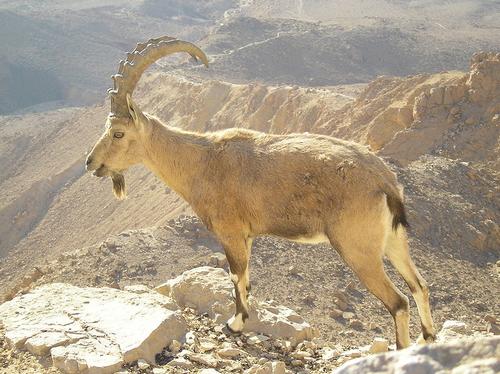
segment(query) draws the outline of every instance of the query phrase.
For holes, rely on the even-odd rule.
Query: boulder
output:
[[[220,268],[204,266],[188,270],[179,276],[155,288],[158,292],[174,299],[180,307],[192,307],[199,313],[206,313],[218,323],[224,323],[233,315],[235,306],[232,294],[234,287],[227,272]],[[318,335],[317,330],[312,328],[302,317],[292,310],[273,301],[259,302],[250,297],[249,306],[249,318],[245,325],[245,330],[281,338],[293,338],[297,343],[306,339],[311,339]]]
[[[334,371],[335,374],[380,373],[394,373],[403,374],[445,372],[462,373],[496,373],[500,371],[500,337],[483,337],[475,340],[469,339],[463,340],[457,339],[444,343],[438,343],[422,346],[415,346],[399,351],[369,356],[350,361]]]
[[[103,373],[111,373],[119,370],[123,363],[131,362],[142,358],[151,363],[155,363],[155,355],[171,343],[173,339],[180,339],[185,333],[186,327],[184,319],[179,311],[172,309],[172,300],[154,292],[137,293],[108,288],[82,288],[60,283],[55,283],[41,286],[0,306],[0,323],[4,325],[6,338],[11,347],[24,348],[37,355],[51,354],[54,365],[65,372],[74,373],[80,372]]]
[[[462,336],[467,335],[471,332],[464,322],[453,320],[446,320],[437,335],[437,342],[445,342],[450,339],[464,337]]]
[[[161,285],[155,288],[156,291],[175,300],[178,305],[183,308],[188,307],[195,309],[200,314],[207,313],[209,317],[220,323],[226,322],[233,313],[234,303],[232,298],[232,294],[234,287],[227,272],[221,268],[217,268],[206,266],[202,266],[186,271],[177,277],[169,280]]]

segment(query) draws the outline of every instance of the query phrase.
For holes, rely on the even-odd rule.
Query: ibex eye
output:
[[[113,134],[114,138],[122,138],[124,135],[124,133],[122,132],[116,132]]]

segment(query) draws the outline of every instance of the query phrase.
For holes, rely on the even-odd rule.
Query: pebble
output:
[[[143,359],[139,359],[137,362],[137,364],[139,368],[139,369],[144,370],[149,368],[150,367],[149,363],[148,363]]]
[[[224,268],[227,263],[227,259],[225,255],[222,253],[219,252],[212,254],[209,259],[210,265],[221,268]]]
[[[340,299],[337,299],[335,302],[335,303],[340,310],[345,311],[348,309],[349,305],[344,301]]]
[[[174,359],[168,363],[168,366],[176,367],[186,369],[192,368],[194,366],[193,363],[186,359],[181,357],[174,358]]]
[[[360,349],[350,349],[352,350],[343,351],[341,355],[345,357],[355,358],[360,357],[361,357],[362,353]]]
[[[312,355],[309,352],[305,351],[297,351],[292,353],[291,356],[292,357],[296,359],[304,360],[306,357],[310,357]]]
[[[333,308],[330,312],[330,317],[334,318],[335,319],[339,318],[343,316],[343,314],[342,310]]]
[[[200,374],[220,374],[220,372],[212,368],[208,369],[203,369],[198,372]]]
[[[187,356],[190,360],[206,366],[212,367],[216,367],[218,364],[218,360],[214,357],[208,354],[200,353],[192,353]]]
[[[495,324],[497,323],[497,318],[493,315],[488,315],[490,314],[486,315],[485,315],[484,319],[485,321],[490,323]]]
[[[355,315],[354,313],[350,312],[343,312],[342,316],[343,318],[348,320],[352,319]]]
[[[389,343],[387,339],[381,338],[375,338],[369,349],[370,354],[371,353],[379,353],[386,352],[388,351]]]
[[[196,339],[195,335],[192,331],[188,331],[185,336],[185,340],[186,344],[190,345],[195,343]]]
[[[331,360],[339,355],[339,353],[338,351],[328,347],[326,347],[322,349],[321,356],[322,360],[326,361],[330,361]]]
[[[173,353],[175,354],[179,352],[182,346],[182,344],[178,341],[174,339],[169,346],[169,350]]]
[[[466,334],[468,329],[467,326],[464,322],[452,320],[448,320],[446,321],[445,321],[442,327],[442,330],[447,330],[452,331],[459,334]]]
[[[266,341],[269,340],[269,337],[262,335],[254,335],[256,336],[251,336],[247,339],[247,343],[253,345],[261,343]]]
[[[356,319],[351,319],[349,323],[349,327],[350,327],[357,330],[362,330],[364,329],[364,325],[360,320]]]
[[[265,367],[269,368],[271,373],[274,374],[285,374],[286,366],[285,368],[285,363],[281,361],[273,361],[275,362],[270,362],[265,365]]]
[[[153,368],[152,371],[153,374],[165,374],[168,372],[165,369],[161,368]]]
[[[232,358],[238,356],[242,356],[246,355],[246,352],[240,349],[234,348],[222,348],[217,351],[218,355],[225,358]]]

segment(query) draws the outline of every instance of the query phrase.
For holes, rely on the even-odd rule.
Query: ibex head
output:
[[[131,97],[134,89],[142,74],[152,63],[164,56],[178,52],[188,52],[195,60],[199,58],[208,68],[208,61],[206,55],[197,47],[190,43],[165,36],[157,39],[151,39],[147,42],[138,44],[134,51],[127,54],[127,59],[120,62],[118,73],[112,77],[114,82],[114,88],[109,90],[111,101],[111,110],[106,122],[104,133],[94,146],[87,158],[86,165],[88,171],[94,171],[94,175],[98,177],[110,176],[113,182],[113,191],[118,200],[126,197],[123,172],[129,167],[143,161],[150,131],[148,118],[133,101]]]

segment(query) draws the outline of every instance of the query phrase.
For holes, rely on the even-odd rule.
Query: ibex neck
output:
[[[144,164],[148,168],[160,178],[171,188],[178,193],[189,202],[193,185],[200,182],[196,180],[199,173],[198,173],[209,148],[209,143],[203,135],[184,131],[164,125],[159,121],[155,120],[151,120],[152,129],[150,142]]]

